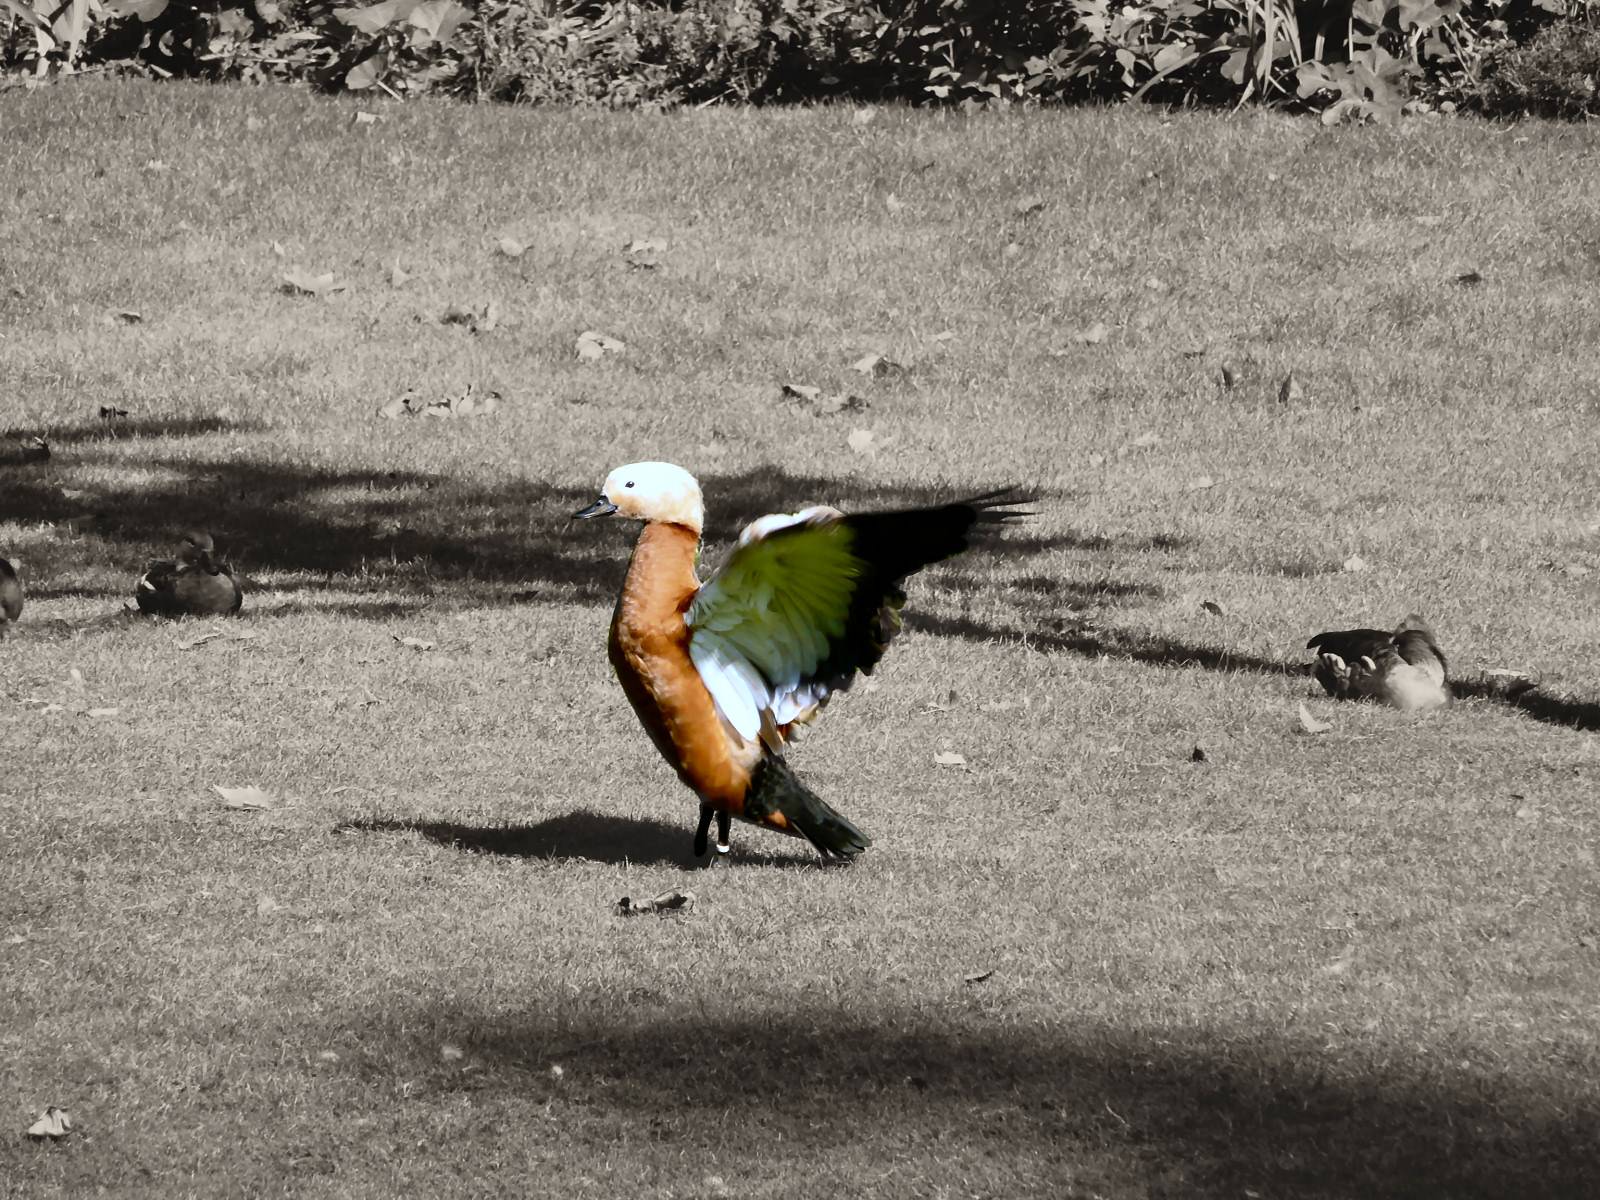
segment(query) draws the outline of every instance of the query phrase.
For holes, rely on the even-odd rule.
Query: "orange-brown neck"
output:
[[[682,629],[683,616],[700,585],[694,569],[700,537],[692,528],[677,524],[649,522],[644,525],[633,552],[623,589],[618,602],[614,624],[640,633]]]

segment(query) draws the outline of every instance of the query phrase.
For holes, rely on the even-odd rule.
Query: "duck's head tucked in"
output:
[[[625,465],[613,470],[605,481],[600,499],[574,514],[575,519],[612,515],[641,520],[684,525],[698,534],[703,526],[703,502],[698,482],[687,471],[675,465],[661,462],[644,462]]]
[[[183,534],[178,551],[179,561],[201,565],[214,551],[214,541],[208,533],[200,530],[190,530]]]

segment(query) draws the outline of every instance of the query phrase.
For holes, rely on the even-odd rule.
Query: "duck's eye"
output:
[[[635,484],[633,481],[627,481],[625,484],[625,488],[631,489],[634,488]]]

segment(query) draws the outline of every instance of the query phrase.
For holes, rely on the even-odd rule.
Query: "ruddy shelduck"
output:
[[[724,565],[703,584],[696,574],[703,522],[702,491],[691,473],[670,463],[644,462],[620,467],[607,476],[600,499],[573,515],[578,519],[612,515],[644,521],[610,626],[609,655],[623,689],[657,749],[701,802],[694,854],[704,856],[712,817],[718,821],[717,852],[727,854],[732,817],[807,839],[823,857],[851,858],[872,843],[868,836],[804,785],[786,764],[783,751],[798,726],[811,722],[834,692],[847,689],[858,673],[871,673],[900,626],[903,581],[918,570],[965,550],[975,529],[1028,515],[1012,507],[1028,501],[1009,489],[936,507],[848,516],[825,505],[761,517],[744,529]]]
[[[228,567],[215,560],[213,538],[204,531],[189,531],[182,536],[176,561],[162,560],[151,562],[136,586],[135,598],[140,611],[153,615],[170,616],[194,615],[213,616],[239,612],[243,593]]]
[[[1427,622],[1417,614],[1410,614],[1392,632],[1374,629],[1356,629],[1318,633],[1306,645],[1319,653],[1312,672],[1327,693],[1337,699],[1374,699],[1407,711],[1432,709],[1450,703],[1447,662]]]
[[[24,604],[24,593],[20,576],[20,562],[16,560],[0,557],[0,636],[4,633],[7,626],[19,620]]]

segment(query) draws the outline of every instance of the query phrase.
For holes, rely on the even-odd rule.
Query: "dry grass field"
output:
[[[1275,114],[1169,115],[1132,109],[977,116],[843,109],[631,115],[387,104],[373,108],[286,91],[85,82],[0,99],[0,550],[23,559],[29,607],[0,650],[0,1195],[23,1197],[1249,1197],[1579,1197],[1600,1179],[1600,754],[1600,459],[1600,217],[1588,129],[1426,121],[1340,130]],[[818,868],[804,844],[740,826],[730,861],[706,872],[689,855],[696,804],[659,760],[611,676],[603,639],[633,530],[568,520],[616,464],[674,460],[704,483],[713,565],[744,520],[818,501],[869,510],[1023,484],[1040,495],[1031,523],[912,582],[907,630],[874,677],[835,702],[790,761],[876,842],[852,867]],[[1458,677],[1458,704],[1423,718],[1314,695],[1301,646],[1315,630],[1392,622],[1413,609],[1431,617]],[[140,570],[191,524],[209,528],[248,586],[237,621],[156,623],[121,615]],[[474,417],[378,416],[381,406],[465,395],[500,404]],[[686,914],[622,917],[618,899],[693,889]],[[47,1103],[71,1110],[72,1137],[36,1144],[22,1134]],[[786,382],[858,399],[838,413],[779,392]],[[1539,679],[1516,704],[1495,695],[1493,669]],[[265,810],[227,809],[216,786],[269,792]],[[587,329],[626,345],[593,361],[574,352]],[[869,379],[850,365],[873,352],[910,369]],[[284,275],[345,286],[289,295]],[[1332,729],[1304,734],[1300,701]]]

